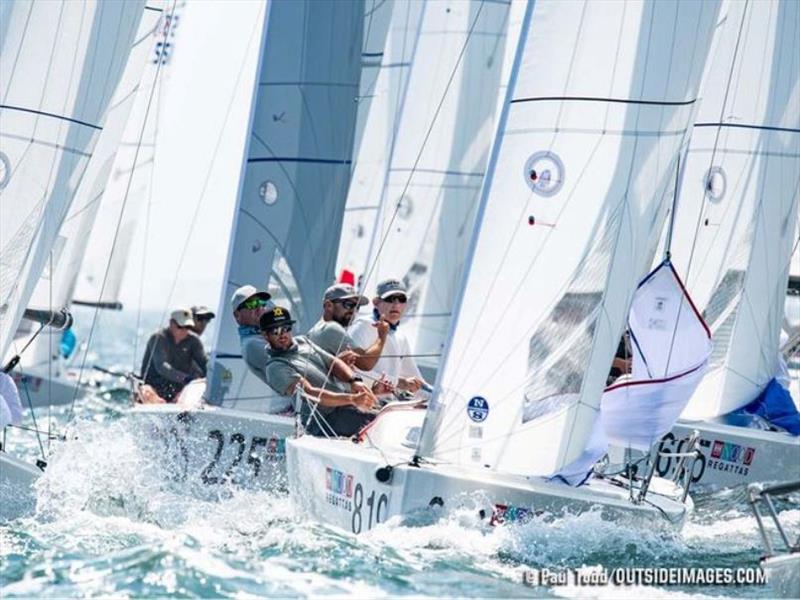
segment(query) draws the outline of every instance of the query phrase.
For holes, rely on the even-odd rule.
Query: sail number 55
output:
[[[386,515],[388,508],[388,497],[385,493],[381,493],[376,500],[376,493],[374,489],[365,500],[365,493],[361,483],[357,483],[355,487],[353,498],[353,506],[351,522],[351,528],[353,533],[358,534],[363,530],[370,530],[374,524],[376,525],[386,519]]]

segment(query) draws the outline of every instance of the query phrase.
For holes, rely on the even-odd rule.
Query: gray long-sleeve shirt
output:
[[[152,386],[161,397],[168,401],[174,399],[184,386],[188,378],[197,378],[206,376],[206,356],[200,338],[192,333],[177,345],[168,328],[165,328],[154,333],[148,341],[142,363],[142,375],[146,383]]]

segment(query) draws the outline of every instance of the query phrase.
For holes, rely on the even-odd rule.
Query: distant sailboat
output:
[[[144,9],[144,2],[81,2],[71,1],[5,3],[2,8],[3,25],[0,29],[0,115],[2,121],[0,161],[0,241],[0,356],[5,356],[39,278],[50,258],[61,226],[79,188],[99,139],[112,96],[123,73]],[[4,447],[0,455],[0,493],[3,497],[2,512],[6,518],[18,510],[31,507],[31,486],[38,470],[10,456]]]
[[[448,506],[465,493],[479,490],[489,497],[486,516],[510,506],[526,511],[595,507],[680,524],[692,505],[674,485],[653,480],[647,503],[630,502],[633,482],[592,478],[577,488],[546,479],[579,459],[591,441],[606,378],[638,282],[648,271],[672,196],[675,166],[693,121],[694,104],[719,7],[718,3],[652,2],[634,3],[550,2],[529,2],[515,63],[486,178],[466,269],[435,391],[426,413],[403,405],[388,409],[361,435],[361,443],[305,436],[287,441],[287,464],[291,493],[310,515],[358,534],[391,516],[437,504]],[[341,495],[347,502],[328,501]]]
[[[712,331],[715,343],[708,374],[700,384],[676,429],[665,439],[664,448],[674,447],[695,429],[700,431],[700,449],[704,455],[693,476],[697,483],[728,487],[758,481],[800,478],[800,437],[780,430],[770,430],[767,422],[740,409],[757,399],[779,371],[780,332],[784,316],[790,260],[797,238],[800,155],[800,4],[790,1],[729,3],[721,23],[716,51],[709,61],[702,90],[703,95],[687,155],[675,219],[673,262],[686,277],[686,284]],[[669,473],[675,466],[664,460],[660,472]]]

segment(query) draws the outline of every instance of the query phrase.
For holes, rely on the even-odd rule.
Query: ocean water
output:
[[[66,440],[51,439],[48,467],[38,484],[35,513],[0,526],[0,594],[4,597],[212,597],[313,596],[328,595],[369,598],[390,596],[706,598],[711,597],[772,597],[770,585],[714,586],[583,586],[570,582],[532,587],[524,583],[525,576],[626,567],[674,567],[725,568],[755,567],[764,549],[743,489],[695,494],[696,510],[680,533],[627,528],[601,519],[599,513],[538,517],[524,523],[491,527],[468,508],[424,513],[405,519],[392,519],[358,538],[304,518],[281,486],[261,492],[231,490],[219,501],[199,500],[168,481],[170,474],[148,460],[142,433],[126,421],[127,394],[120,392],[95,394],[75,406],[71,422],[69,406],[51,412],[53,434],[65,433]],[[137,333],[135,314],[122,313],[105,316],[96,328],[87,362],[123,370],[134,367],[133,349],[159,322],[160,314],[146,314]],[[782,519],[794,533],[800,528],[800,496],[778,504]],[[41,452],[34,436],[13,436],[18,450],[34,458]],[[80,313],[78,335],[85,340],[92,312]],[[40,411],[38,426],[47,430],[47,413]]]

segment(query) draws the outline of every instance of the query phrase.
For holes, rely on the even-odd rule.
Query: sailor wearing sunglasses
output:
[[[376,290],[376,295],[373,299],[374,310],[371,318],[360,318],[350,327],[349,332],[356,346],[366,348],[375,343],[378,332],[374,324],[380,321],[386,321],[389,325],[389,331],[380,358],[366,375],[371,379],[381,380],[385,379],[399,390],[405,390],[415,393],[426,384],[413,358],[410,344],[404,332],[400,330],[400,321],[406,309],[407,301],[407,290],[399,280],[389,279],[379,283]]]
[[[349,365],[364,371],[373,369],[383,350],[390,324],[383,319],[373,323],[377,336],[373,343],[365,350],[356,343],[346,329],[352,322],[358,308],[367,304],[369,299],[358,294],[353,285],[341,283],[329,287],[324,293],[322,318],[308,331],[307,336],[310,340],[330,354],[337,356]]]
[[[350,367],[303,336],[293,337],[292,330],[294,323],[288,310],[282,307],[275,307],[261,315],[260,326],[269,347],[269,359],[265,368],[265,378],[269,386],[279,394],[290,397],[299,384],[305,393],[319,401],[316,410],[317,418],[311,418],[312,412],[308,403],[304,403],[301,412],[301,417],[308,433],[312,435],[325,435],[348,436],[353,435],[374,418],[374,414],[366,412],[375,405],[376,399],[370,388],[357,377]]]
[[[270,308],[275,305],[270,301],[271,295],[265,291],[260,291],[252,285],[246,285],[237,289],[231,298],[231,304],[233,315],[238,327],[242,355],[249,369],[265,383],[264,368],[269,358],[268,349],[262,336],[259,325],[260,317]]]

